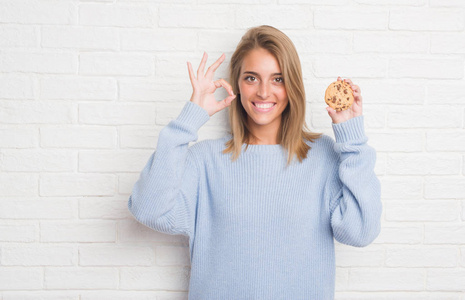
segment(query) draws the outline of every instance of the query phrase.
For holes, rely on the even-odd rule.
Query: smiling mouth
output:
[[[275,105],[277,104],[275,103],[258,103],[252,102],[255,107],[264,109],[268,109],[274,106]]]

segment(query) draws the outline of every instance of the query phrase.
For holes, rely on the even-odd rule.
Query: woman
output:
[[[337,112],[327,108],[335,135],[336,141],[329,137],[309,132],[305,124],[305,97],[299,60],[294,45],[284,33],[270,26],[262,26],[249,29],[240,42],[231,59],[230,70],[231,85],[223,79],[213,81],[214,73],[225,58],[224,54],[204,72],[208,55],[204,54],[196,75],[188,62],[188,71],[194,92],[178,117],[161,130],[156,151],[150,158],[134,187],[128,203],[129,209],[137,220],[162,233],[188,235],[191,263],[189,299],[333,299],[335,282],[334,239],[342,243],[359,247],[369,245],[379,235],[381,214],[380,185],[373,171],[376,155],[374,149],[367,145],[367,138],[364,132],[360,88],[347,79],[354,91],[355,102],[349,110]],[[197,140],[197,131],[212,115],[229,106],[231,133],[220,139],[200,141],[189,148],[188,143]],[[228,91],[229,97],[217,102],[212,93],[221,86]]]

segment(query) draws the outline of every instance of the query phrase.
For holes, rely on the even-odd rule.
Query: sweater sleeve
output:
[[[195,158],[189,146],[189,142],[198,140],[197,130],[211,118],[206,111],[195,103],[188,101],[183,108],[178,117],[161,130],[158,139],[156,151],[150,157],[133,188],[128,204],[129,210],[139,222],[159,232],[170,234],[179,234],[191,236],[194,230],[198,191],[199,173]]]
[[[335,154],[339,159],[335,166],[330,181],[330,201],[331,225],[335,239],[341,243],[358,247],[364,247],[371,243],[378,235],[380,231],[380,222],[382,210],[382,205],[380,197],[381,192],[380,183],[374,172],[376,153],[374,149],[367,144],[367,138],[364,131],[364,116],[358,116],[342,123],[332,124],[336,140],[334,147]]]

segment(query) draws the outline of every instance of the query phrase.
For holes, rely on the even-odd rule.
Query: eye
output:
[[[251,82],[255,81],[255,77],[253,76],[246,76],[244,79],[247,81]]]
[[[278,77],[274,79],[279,83],[283,83],[284,81],[285,80],[281,77]]]

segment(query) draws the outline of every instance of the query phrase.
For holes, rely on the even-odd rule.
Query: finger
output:
[[[339,77],[338,76],[337,81],[342,81],[342,79],[343,78]]]
[[[197,72],[197,78],[199,78],[203,77],[204,73],[204,69],[207,59],[208,56],[206,52],[204,52],[202,59]]]
[[[192,66],[190,62],[187,62],[189,76],[191,83],[191,84],[194,88],[194,83],[195,79],[194,70],[193,72]]]
[[[216,80],[214,83],[216,88],[218,88],[222,87],[227,91],[230,96],[233,96],[234,94],[232,88],[232,86],[225,80],[221,78],[221,79]]]
[[[227,97],[221,101],[218,102],[218,106],[219,110],[223,109],[228,106],[230,106],[232,102],[236,97],[236,95],[232,95]]]
[[[359,86],[355,85],[354,85],[350,87],[352,88],[352,90],[357,93],[360,94],[361,94],[361,91]]]
[[[216,61],[215,63],[210,66],[207,70],[207,72],[205,76],[210,79],[213,78],[214,73],[224,60],[225,58],[225,54],[223,53]]]
[[[345,82],[348,82],[352,87],[353,84],[351,80],[347,78],[348,79],[344,79]]]

